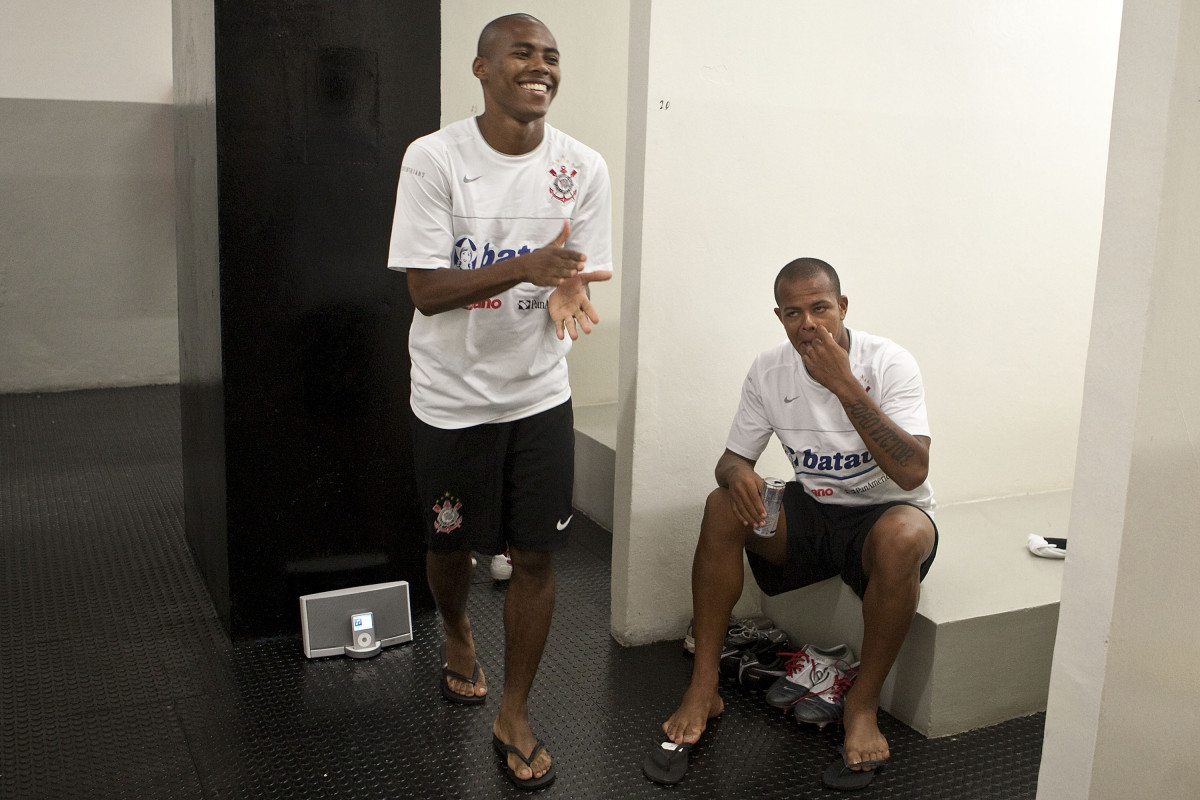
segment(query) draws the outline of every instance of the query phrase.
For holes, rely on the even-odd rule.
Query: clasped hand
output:
[[[557,337],[563,341],[565,334],[569,334],[572,340],[577,340],[581,329],[584,334],[591,334],[592,325],[599,322],[599,317],[588,295],[587,284],[593,281],[603,281],[612,278],[612,271],[597,270],[589,273],[578,273],[575,277],[562,282],[548,299],[548,308],[551,318],[554,322]]]
[[[561,230],[556,238],[543,247],[533,251],[524,257],[523,276],[526,281],[542,287],[558,286],[582,272],[587,256],[581,252],[565,249],[564,245],[570,234],[570,222],[565,220]]]
[[[568,334],[573,341],[578,339],[580,329],[585,334],[590,334],[593,324],[599,323],[599,317],[589,297],[587,286],[590,282],[608,280],[613,276],[611,271],[599,270],[588,273],[583,272],[586,254],[563,248],[570,234],[570,220],[564,223],[559,235],[544,247],[532,252],[526,279],[536,285],[557,287],[548,299],[548,311],[554,323],[557,337],[562,341]]]

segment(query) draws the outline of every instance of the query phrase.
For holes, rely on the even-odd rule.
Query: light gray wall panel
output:
[[[172,106],[160,104],[114,103],[0,98],[0,315],[0,392],[16,392],[167,383],[178,381]]]

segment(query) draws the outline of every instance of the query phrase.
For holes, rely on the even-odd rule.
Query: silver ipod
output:
[[[351,614],[350,618],[352,645],[346,648],[346,653],[353,657],[363,658],[376,654],[382,647],[375,634],[373,613],[368,611]]]

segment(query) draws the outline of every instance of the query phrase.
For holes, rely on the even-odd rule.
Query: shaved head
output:
[[[523,13],[515,13],[496,18],[487,24],[481,32],[477,45],[477,57],[489,59],[491,51],[500,32],[511,23],[518,21],[535,23],[545,28],[545,24],[538,19],[529,14]]]
[[[841,297],[840,280],[837,273],[831,265],[819,259],[806,257],[796,259],[785,265],[778,274],[774,283],[774,292],[777,304],[779,300],[779,288],[782,283],[787,282],[809,280],[820,274],[825,275],[829,281],[835,296]]]

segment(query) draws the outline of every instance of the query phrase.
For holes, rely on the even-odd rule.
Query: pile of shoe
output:
[[[775,676],[763,677],[763,669],[781,665],[778,654],[789,647],[787,635],[768,617],[730,617],[719,665],[721,677],[752,689],[763,689]],[[685,650],[694,654],[695,644],[693,624],[689,626],[684,642]]]
[[[798,722],[816,724],[821,730],[829,723],[841,720],[844,708],[844,697],[857,675],[858,662],[850,662],[854,655],[847,645],[843,644],[830,648],[821,648],[808,644],[795,653],[780,653],[779,658],[788,658],[779,675],[767,690],[765,697],[767,703],[792,713]]]
[[[719,665],[721,679],[734,682],[751,691],[765,691],[766,703],[791,713],[798,722],[814,724],[823,729],[827,724],[841,720],[844,708],[844,697],[857,675],[858,664],[850,647],[844,643],[826,649],[807,644],[795,652],[789,652],[788,636],[767,617],[738,618],[732,617],[728,626]],[[689,624],[683,647],[691,654],[695,651],[694,625]]]

